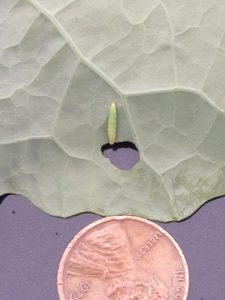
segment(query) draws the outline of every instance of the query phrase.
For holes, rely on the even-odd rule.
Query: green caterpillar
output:
[[[110,109],[108,120],[108,126],[107,130],[108,136],[109,144],[112,145],[115,143],[116,139],[116,123],[117,119],[116,104],[115,102],[112,102]]]

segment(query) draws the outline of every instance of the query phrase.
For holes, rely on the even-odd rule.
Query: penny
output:
[[[173,238],[164,230],[159,226],[152,222],[138,217],[124,216],[117,216],[113,217],[108,217],[95,222],[80,231],[69,244],[64,253],[60,263],[57,283],[60,300],[160,300],[183,300],[187,299],[189,280],[187,263],[181,250]]]

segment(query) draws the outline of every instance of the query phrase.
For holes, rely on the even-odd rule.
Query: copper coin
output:
[[[187,296],[189,281],[187,264],[181,250],[173,238],[164,230],[154,223],[144,219],[136,217],[124,216],[117,216],[105,218],[91,224],[80,231],[70,243],[66,249],[61,260],[58,273],[58,291],[61,300],[160,300],[186,300]]]

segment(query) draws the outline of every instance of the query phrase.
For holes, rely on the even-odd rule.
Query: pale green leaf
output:
[[[225,194],[225,40],[224,36],[225,20],[225,1],[216,1],[215,6],[210,0],[164,0],[160,1],[134,0],[26,0],[0,0],[0,194],[15,193],[25,196],[41,209],[50,214],[65,217],[86,211],[107,215],[122,214],[132,214],[163,221],[183,219],[190,215],[209,199]],[[116,101],[118,109],[117,140],[134,142],[140,151],[140,162],[128,171],[117,170],[102,154],[99,148],[107,142],[107,119],[111,101]]]

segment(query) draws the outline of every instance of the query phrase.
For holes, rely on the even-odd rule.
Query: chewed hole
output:
[[[108,158],[113,165],[122,170],[129,170],[133,168],[139,161],[140,160],[139,153],[138,149],[134,143],[127,141],[123,141],[125,142],[119,142],[112,145],[108,144],[110,143],[105,144],[101,147],[101,151],[104,157]]]
[[[0,204],[2,204],[3,200],[4,200],[10,195],[14,195],[10,193],[5,193],[7,194],[0,195]]]

